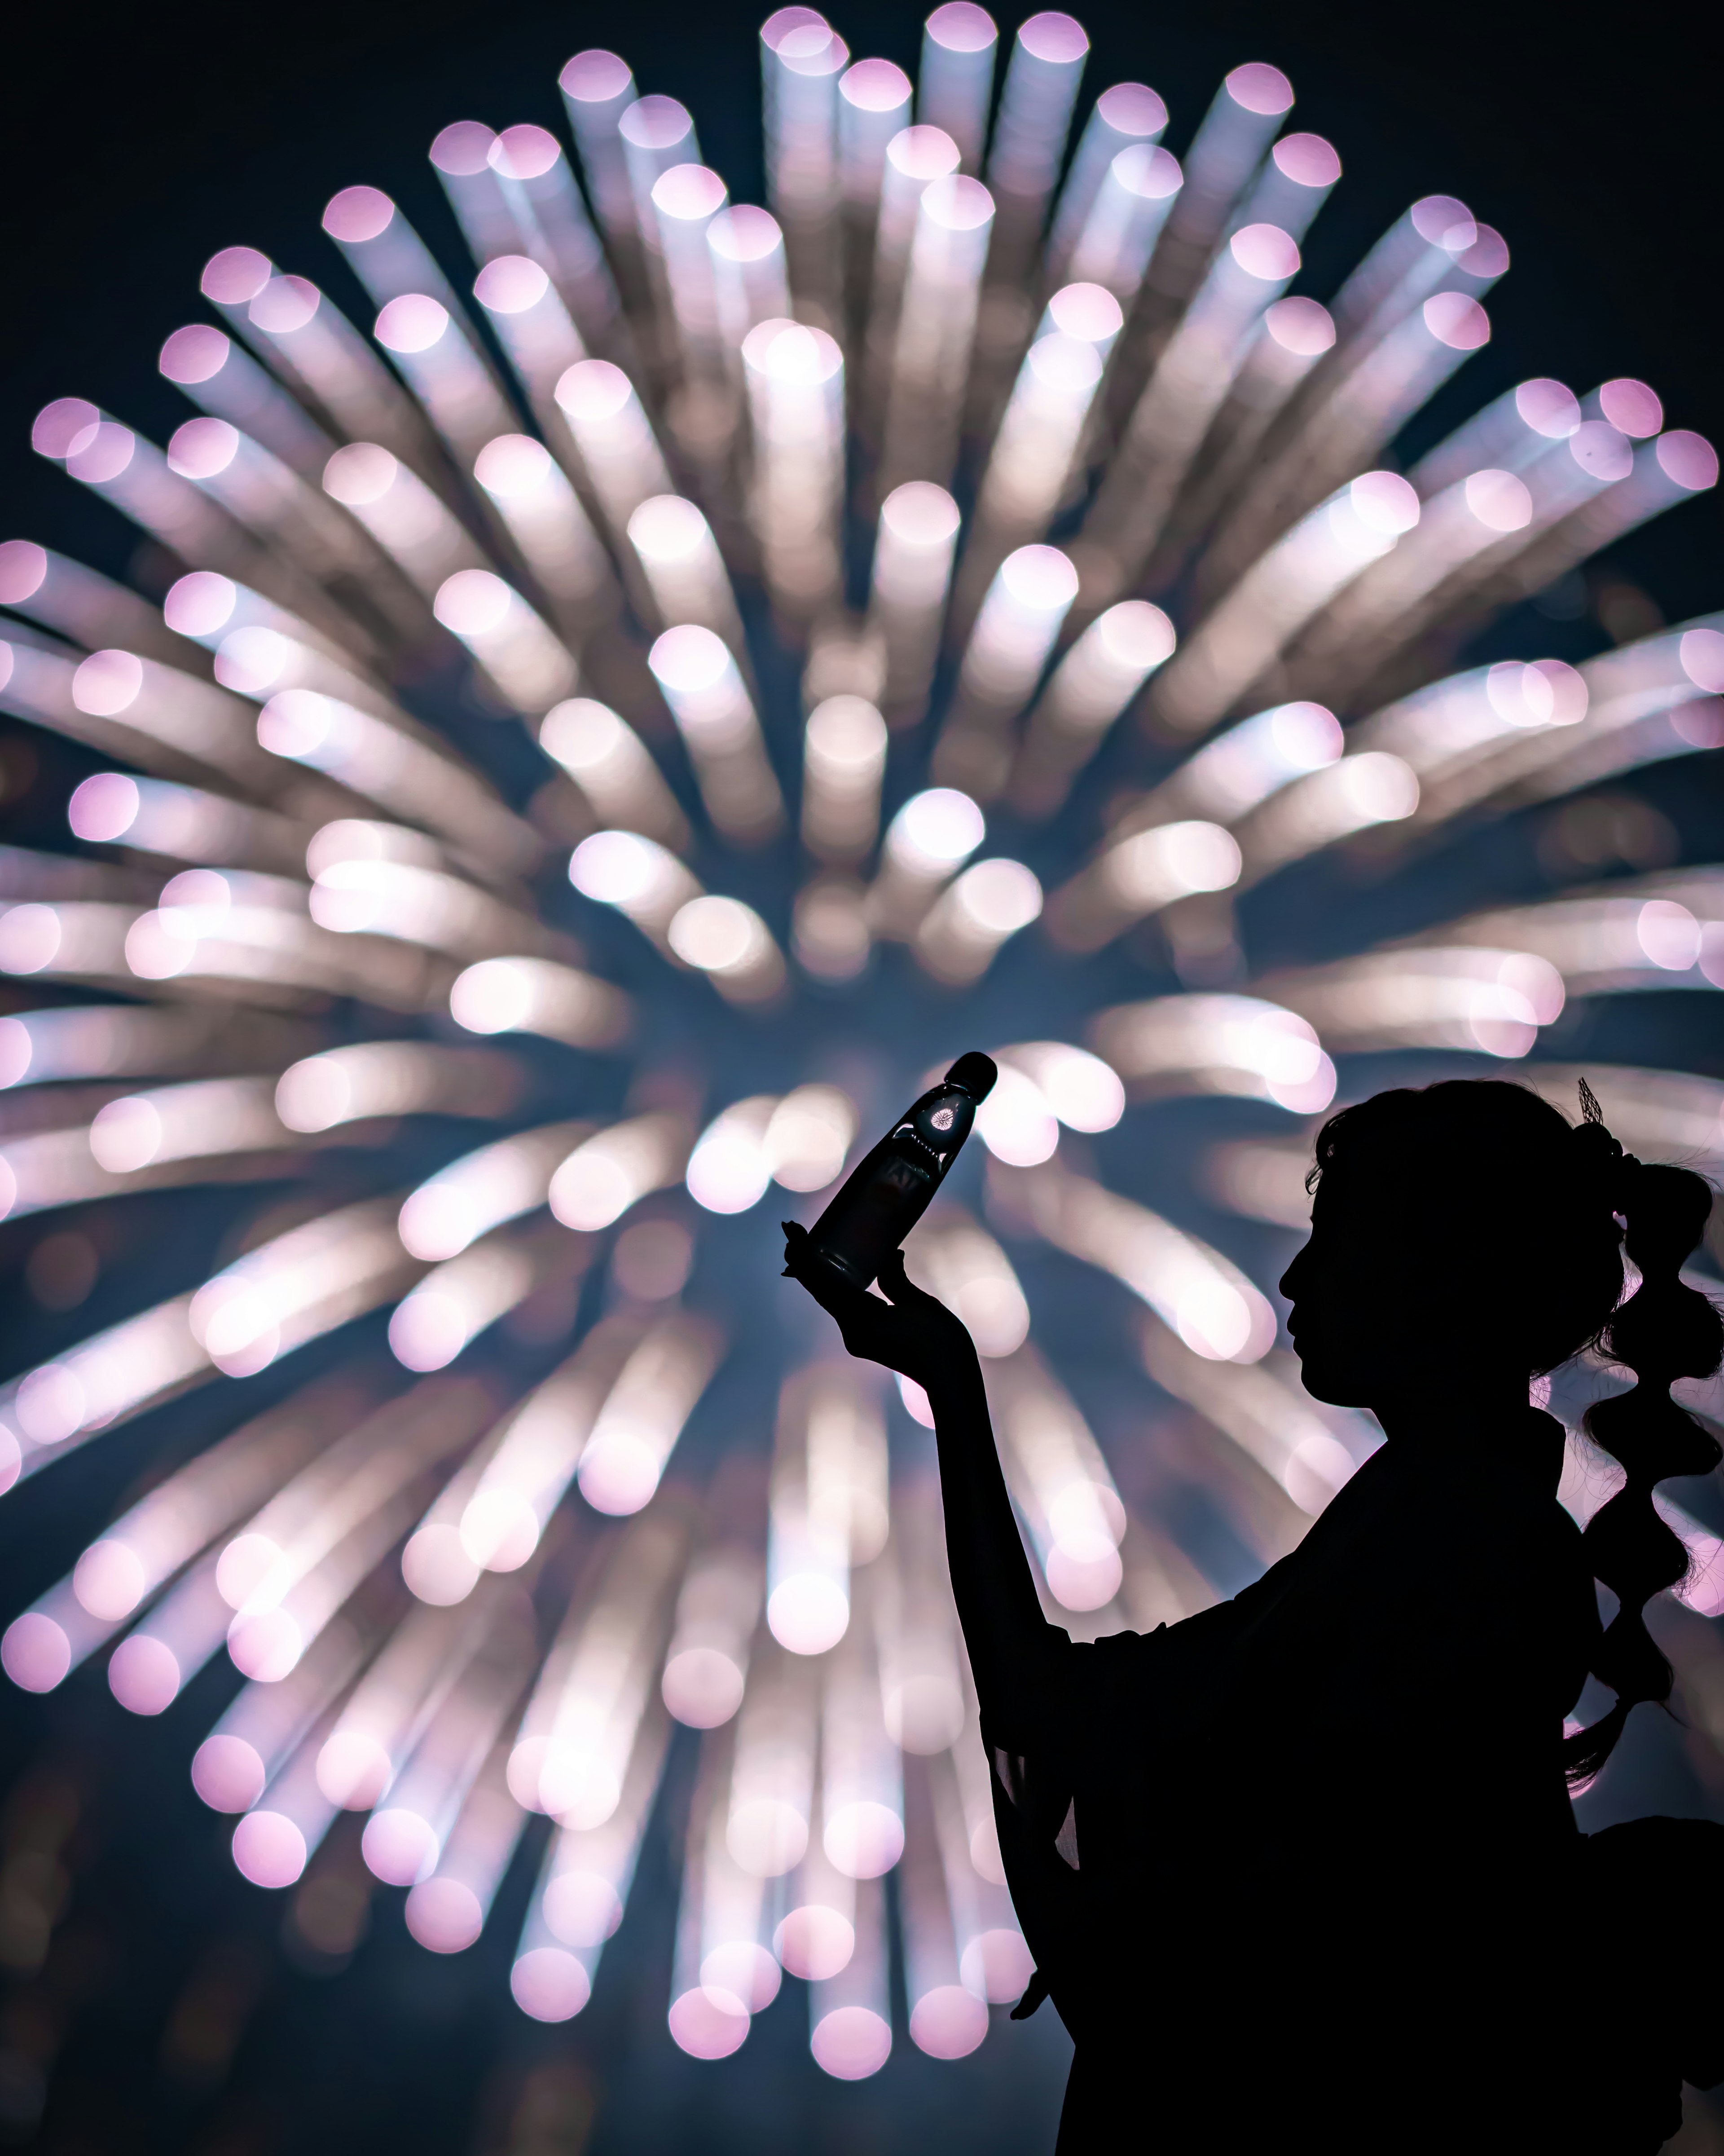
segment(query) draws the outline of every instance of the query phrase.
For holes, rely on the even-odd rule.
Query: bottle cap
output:
[[[969,1051],[958,1058],[947,1072],[942,1082],[962,1089],[978,1103],[986,1098],[995,1085],[998,1076],[998,1068],[993,1059],[980,1051]]]

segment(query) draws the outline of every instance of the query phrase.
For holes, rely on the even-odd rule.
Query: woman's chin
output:
[[[1326,1360],[1320,1353],[1296,1351],[1300,1358],[1302,1387],[1311,1398],[1327,1404],[1352,1408],[1367,1407],[1373,1389],[1366,1373]]]

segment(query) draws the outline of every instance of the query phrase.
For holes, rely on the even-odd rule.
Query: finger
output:
[[[870,1298],[834,1274],[828,1266],[811,1264],[805,1270],[791,1265],[785,1269],[820,1306],[844,1327],[854,1322],[862,1306],[860,1314],[865,1317]]]

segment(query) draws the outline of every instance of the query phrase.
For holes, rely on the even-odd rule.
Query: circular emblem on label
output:
[[[948,1131],[952,1128],[955,1120],[954,1111],[947,1106],[935,1111],[930,1120],[933,1128],[942,1132]]]

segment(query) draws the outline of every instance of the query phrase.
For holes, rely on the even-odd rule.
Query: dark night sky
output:
[[[38,2146],[55,2156],[310,2156],[372,2148],[574,2154],[606,2078],[622,2076],[594,2153],[793,2148],[854,2156],[880,2148],[1035,2144],[1063,2041],[1044,2012],[983,2086],[911,2055],[895,2097],[820,2082],[794,2015],[767,2020],[732,2070],[705,2070],[637,2040],[664,1997],[664,1940],[619,1936],[615,1984],[570,2035],[526,2025],[506,1999],[509,1917],[458,1969],[418,1953],[392,1916],[350,1977],[322,1984],[273,1960],[276,1915],[233,1871],[185,1783],[185,1756],[219,1709],[219,1683],[153,1727],[120,1717],[98,1686],[44,1714],[7,1686],[0,1698],[0,1793],[44,1727],[125,1814],[70,1959],[64,2000],[78,2102],[51,2112]],[[424,156],[433,134],[457,117],[562,125],[556,71],[581,46],[608,44],[628,56],[643,89],[678,95],[694,108],[704,152],[742,200],[761,197],[756,26],[769,0],[651,0],[639,8],[470,0],[303,0],[291,8],[223,0],[54,7],[30,0],[10,11],[0,72],[0,199],[8,206],[0,348],[0,538],[28,534],[119,572],[135,542],[129,527],[29,451],[30,417],[51,396],[85,394],[160,439],[190,413],[154,371],[162,338],[198,312],[198,271],[215,248],[245,241],[327,285],[357,315],[357,291],[317,219],[334,190],[362,179],[385,186],[454,268],[456,234]],[[1552,372],[1582,391],[1618,373],[1646,377],[1678,424],[1724,443],[1724,191],[1719,181],[1716,9],[1695,0],[1647,0],[1589,13],[1512,0],[1394,9],[1367,0],[1224,0],[1206,10],[1070,0],[1095,42],[1086,89],[1137,76],[1165,95],[1179,152],[1226,69],[1252,58],[1283,65],[1298,92],[1291,121],[1335,141],[1345,177],[1313,232],[1299,289],[1323,298],[1410,198],[1454,192],[1508,237],[1515,266],[1489,300],[1494,341],[1419,422],[1419,447],[1521,375]],[[1615,560],[1671,619],[1724,604],[1724,506],[1715,494],[1624,542]],[[926,0],[835,1],[828,12],[854,50],[915,64]],[[1653,1728],[1622,1808],[1660,1803],[1681,1735]],[[679,2146],[670,2127],[700,2073],[711,2138]],[[0,1983],[0,2147],[8,2143],[8,2021]],[[115,1496],[141,1465],[116,1438],[107,1474]],[[70,1532],[70,1495],[37,1513],[47,1537]],[[666,1902],[664,1858],[649,1849],[641,1892]],[[0,1583],[0,1623],[36,1588]]]
[[[507,0],[484,8],[440,0],[400,8],[370,0],[303,0],[290,9],[191,0],[160,10],[104,3],[71,10],[35,3],[8,22],[0,159],[8,204],[8,304],[0,332],[0,447],[11,527],[73,537],[70,491],[28,453],[23,424],[48,396],[83,393],[161,432],[184,413],[152,376],[159,339],[192,311],[198,266],[216,247],[244,239],[346,290],[316,218],[331,192],[362,177],[387,185],[439,245],[454,235],[423,156],[432,133],[454,117],[557,120],[555,72],[570,52],[593,42],[623,49],[644,86],[679,95],[696,109],[705,152],[743,200],[759,196],[756,7],[675,0],[639,11]],[[1697,0],[1584,8],[1457,0],[1438,10],[1342,0],[1294,10],[1260,0],[1167,13],[1101,0],[1080,10],[1095,41],[1088,87],[1137,74],[1167,96],[1178,151],[1225,69],[1254,56],[1284,65],[1299,92],[1293,120],[1336,141],[1347,175],[1314,233],[1302,286],[1321,298],[1408,198],[1434,189],[1458,193],[1510,238],[1516,264],[1492,299],[1494,343],[1455,388],[1461,411],[1519,374],[1548,371],[1583,388],[1614,373],[1644,374],[1664,395],[1671,422],[1724,437],[1724,385],[1716,366],[1724,311],[1724,236],[1716,172],[1716,13]],[[1715,501],[1631,545],[1628,561],[1672,616],[1716,603],[1722,520]],[[855,52],[881,51],[913,67],[923,8],[913,0],[878,0],[839,21]]]

